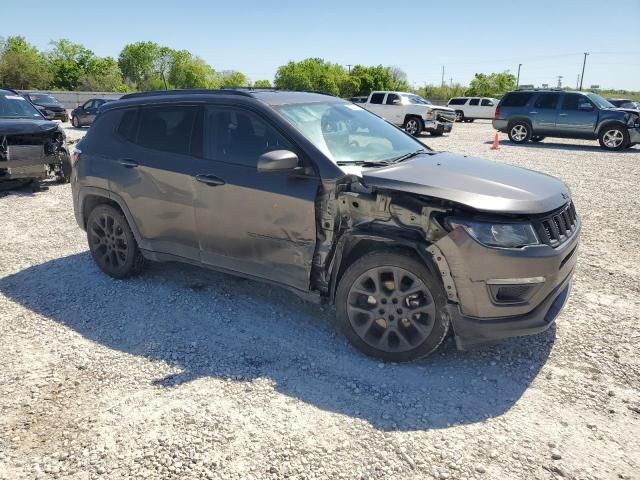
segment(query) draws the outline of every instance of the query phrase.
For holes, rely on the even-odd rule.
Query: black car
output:
[[[25,93],[24,97],[28,99],[43,115],[47,120],[60,120],[64,122],[68,121],[69,117],[66,109],[56,98],[49,94],[45,93]]]
[[[98,98],[90,99],[80,106],[76,107],[71,113],[71,122],[74,127],[80,127],[92,125],[95,119],[99,109],[102,105],[113,100]]]
[[[610,103],[619,108],[631,109],[636,110],[640,110],[640,102],[636,102],[630,99],[607,99]]]
[[[580,225],[568,188],[556,178],[505,164],[432,150],[402,130],[363,108],[336,97],[304,92],[226,90],[189,90],[131,94],[102,107],[94,125],[74,151],[71,181],[75,215],[87,238],[92,257],[103,272],[119,279],[141,272],[147,260],[187,262],[283,286],[311,301],[335,303],[338,326],[361,351],[393,362],[422,358],[438,348],[451,326],[460,349],[512,336],[538,333],[550,327],[567,299],[577,254]],[[254,324],[259,333],[260,318]]]
[[[62,181],[68,181],[71,174],[71,165],[69,156],[65,146],[65,135],[59,124],[44,118],[39,110],[21,95],[12,90],[0,89],[0,189],[12,188],[31,182],[40,180],[54,174]]]

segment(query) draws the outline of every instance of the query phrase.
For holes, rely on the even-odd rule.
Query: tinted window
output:
[[[579,110],[589,110],[593,108],[593,106],[589,100],[583,95],[577,94],[565,94],[564,96],[562,108],[564,110],[570,110],[574,111]]]
[[[473,106],[477,106],[479,103],[479,99],[471,99],[469,103],[469,105]]]
[[[269,151],[285,149],[291,150],[291,145],[275,130],[255,115],[246,111],[215,107],[209,107],[207,111],[207,120],[206,127],[208,147],[207,156],[215,160],[255,167],[260,156]]]
[[[376,93],[371,96],[371,100],[370,103],[375,104],[381,104],[383,103],[384,95],[386,94],[382,93]]]
[[[516,92],[506,94],[502,102],[501,106],[508,107],[521,107],[526,105],[534,94],[530,92]]]
[[[398,95],[390,93],[390,94],[387,95],[386,103],[387,105],[391,105],[395,104],[393,102],[397,100],[398,102],[400,101],[400,97]]]
[[[481,102],[481,106],[494,106],[494,102],[492,100],[486,99],[482,99]]]
[[[117,129],[117,133],[124,138],[132,142],[135,142],[136,134],[137,120],[138,108],[134,109],[129,109],[124,111],[121,117],[120,122]]]
[[[86,110],[89,109],[93,108],[94,101],[93,100],[89,100],[81,107]]]
[[[544,109],[555,109],[558,103],[559,98],[559,94],[555,93],[550,93],[546,94],[540,94],[540,95],[535,102],[534,105],[535,108]]]
[[[468,98],[453,98],[449,101],[448,105],[463,105],[466,103],[467,99]]]
[[[140,118],[136,143],[147,148],[173,153],[186,155],[190,154],[190,147],[192,132],[198,110],[198,106],[160,106],[158,107],[148,107],[141,109]]]

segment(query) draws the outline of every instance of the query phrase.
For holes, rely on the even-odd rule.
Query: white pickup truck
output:
[[[380,91],[373,91],[364,102],[358,102],[359,105],[392,123],[403,128],[410,134],[416,136],[425,130],[435,137],[451,131],[455,118],[455,111],[447,107],[434,106],[430,102],[415,94],[404,92]]]

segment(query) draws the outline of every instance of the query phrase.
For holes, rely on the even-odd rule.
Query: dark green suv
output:
[[[503,96],[495,112],[493,128],[508,134],[511,141],[519,144],[531,141],[538,142],[547,137],[586,139],[598,139],[601,147],[607,150],[620,150],[640,143],[640,115],[637,110],[618,108],[602,97],[593,93],[553,90],[528,90],[511,92]]]

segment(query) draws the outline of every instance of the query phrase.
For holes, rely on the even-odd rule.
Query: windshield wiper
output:
[[[426,153],[430,153],[426,150],[424,149],[421,149],[402,155],[392,160],[392,163],[396,163],[401,162],[414,157],[421,154]]]
[[[384,160],[377,161],[338,161],[336,165],[345,166],[351,165],[362,166],[386,166],[391,165],[391,162]]]

